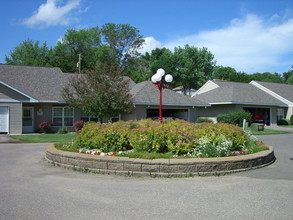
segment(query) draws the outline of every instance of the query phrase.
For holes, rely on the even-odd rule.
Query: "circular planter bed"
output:
[[[168,176],[184,176],[189,175],[191,176],[205,174],[214,174],[238,172],[259,168],[272,164],[275,160],[274,152],[272,147],[269,147],[269,150],[263,151],[253,154],[227,157],[207,158],[174,159],[155,159],[151,160],[143,159],[136,159],[124,157],[106,156],[91,155],[71,152],[62,151],[57,149],[53,146],[49,146],[46,150],[45,155],[45,159],[50,162],[59,166],[76,169],[76,170],[119,175],[145,175]]]

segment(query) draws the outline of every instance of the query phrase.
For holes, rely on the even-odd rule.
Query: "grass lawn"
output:
[[[34,134],[16,135],[12,135],[10,136],[11,138],[20,140],[24,142],[37,143],[63,143],[68,142],[75,138],[78,135],[74,133],[69,133],[71,134]]]
[[[293,125],[282,125],[279,127],[289,128],[293,128]]]
[[[264,131],[253,131],[249,128],[247,129],[251,131],[253,135],[267,135],[282,134],[289,134],[289,132],[281,131],[274,130],[270,129],[266,129],[265,127]]]

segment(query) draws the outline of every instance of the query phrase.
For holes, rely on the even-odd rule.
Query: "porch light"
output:
[[[165,77],[165,82],[166,80],[167,84],[165,84],[162,82],[162,78],[165,74],[165,73],[164,69],[161,68],[157,70],[156,74],[153,75],[151,79],[155,86],[159,91],[159,121],[162,122],[162,90],[169,87],[171,82],[173,81],[173,76],[169,74],[168,73]]]

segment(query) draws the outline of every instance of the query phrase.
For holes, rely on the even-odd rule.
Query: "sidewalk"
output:
[[[293,128],[279,126],[275,125],[270,125],[272,126],[267,126],[264,128],[275,130],[289,132],[293,133]]]
[[[19,140],[18,140],[10,138],[10,136],[5,134],[0,134],[0,144],[3,143],[23,143]]]

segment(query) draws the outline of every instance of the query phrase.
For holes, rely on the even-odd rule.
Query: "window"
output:
[[[282,108],[278,108],[277,111],[277,120],[285,119],[284,118],[284,109]]]
[[[74,114],[73,108],[63,107],[53,107],[53,126],[73,126]]]
[[[83,120],[85,122],[93,121],[94,122],[98,122],[99,120],[99,118],[94,116],[90,116],[85,113],[81,112],[81,120]]]

